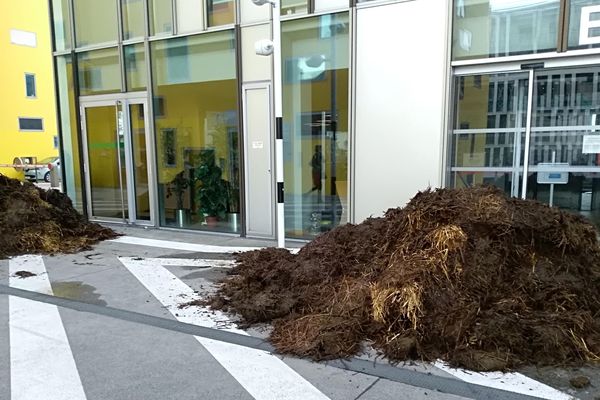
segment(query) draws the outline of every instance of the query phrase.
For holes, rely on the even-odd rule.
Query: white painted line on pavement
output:
[[[464,381],[475,384],[536,397],[553,400],[572,400],[573,397],[549,386],[519,373],[485,372],[477,372],[453,368],[450,367],[441,361],[435,361],[434,366]]]
[[[260,249],[260,247],[245,247],[223,246],[219,246],[198,244],[152,239],[129,236],[123,236],[110,240],[107,241],[111,242],[152,247],[165,248],[169,249],[190,251],[195,252],[218,253],[225,253],[242,252]]]
[[[259,400],[327,400],[326,396],[276,356],[267,352],[195,336],[196,338],[229,373],[239,382],[250,395]],[[224,314],[218,311],[199,310],[197,307],[177,308],[181,304],[201,298],[193,290],[160,264],[159,259],[137,259],[130,257],[120,257],[121,263],[181,322],[207,327],[223,329],[232,332],[247,335],[247,333],[234,327],[229,318]]]
[[[142,258],[133,258],[133,260],[146,260],[158,263],[163,266],[191,266],[201,268],[217,267],[220,268],[232,268],[235,264],[234,260],[211,259],[195,258],[191,259],[181,258],[157,258],[146,257]]]
[[[10,356],[11,400],[43,399],[48,400],[78,400],[86,398],[64,327],[57,306],[13,296],[9,296],[10,334]],[[41,256],[22,256],[9,259],[9,285],[14,288],[38,292],[51,295],[52,291],[46,270]],[[38,275],[26,278],[20,278],[14,274],[22,269]]]
[[[171,241],[143,238],[131,236],[122,236],[115,239],[107,240],[109,242],[119,243],[152,247],[195,252],[216,253],[228,253],[243,252],[262,249],[265,247],[247,247],[225,246],[207,245],[191,243]],[[289,251],[294,254],[298,253],[299,248],[288,248]]]

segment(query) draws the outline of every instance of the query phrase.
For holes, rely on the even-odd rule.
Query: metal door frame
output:
[[[154,175],[152,165],[152,143],[147,96],[146,92],[80,97],[80,108],[82,136],[84,177],[87,202],[86,206],[89,219],[93,221],[140,225],[145,226],[155,226],[155,212],[156,208]],[[97,217],[93,214],[92,201],[87,130],[86,109],[104,106],[114,106],[118,126],[119,111],[122,111],[123,138],[125,159],[125,182],[120,181],[122,201],[122,211],[128,210],[128,218],[119,218]],[[134,165],[133,167],[132,137],[129,107],[133,104],[143,104],[146,146],[146,161],[148,177],[148,184],[150,212],[150,221],[137,220]],[[123,194],[127,199],[127,205],[125,208]],[[122,190],[125,184],[126,191]]]

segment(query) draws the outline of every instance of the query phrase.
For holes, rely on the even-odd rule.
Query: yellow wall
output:
[[[58,155],[58,150],[54,148],[54,137],[57,133],[50,32],[47,0],[31,0],[26,2],[14,1],[0,1],[0,52],[3,62],[0,77],[0,86],[2,90],[0,113],[0,164],[11,163],[16,156],[35,156],[40,160],[47,157]],[[10,33],[11,28],[29,32],[35,32],[37,36],[37,48],[11,44]],[[19,132],[18,117],[28,117],[43,118],[44,132]],[[35,73],[37,98],[32,99],[26,98],[25,85],[25,73]],[[24,176],[11,168],[0,168],[0,173],[13,177]]]

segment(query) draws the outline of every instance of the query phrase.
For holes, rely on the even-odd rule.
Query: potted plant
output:
[[[239,188],[232,182],[227,182],[227,188],[228,192],[227,201],[227,221],[231,229],[235,232],[237,232],[239,228],[239,215],[240,211],[239,196]]]
[[[167,185],[167,189],[166,196],[168,198],[175,195],[176,201],[176,209],[175,213],[176,217],[176,222],[177,226],[182,228],[186,226],[189,220],[189,210],[184,208],[184,191],[190,187],[190,180],[186,178],[185,174],[185,170],[177,174],[171,182]]]
[[[226,181],[222,179],[222,169],[215,164],[215,155],[214,148],[200,151],[198,165],[195,169],[194,174],[196,181],[196,201],[200,214],[204,215],[208,226],[214,227],[219,218],[223,219],[227,210],[228,198],[228,186]]]

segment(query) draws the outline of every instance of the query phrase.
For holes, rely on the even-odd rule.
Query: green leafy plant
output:
[[[229,196],[228,183],[222,179],[222,171],[220,167],[216,165],[215,158],[215,153],[213,149],[207,149],[200,152],[197,164],[194,173],[197,184],[196,201],[198,205],[198,209],[201,214],[211,217],[216,217],[223,218],[227,209]]]
[[[191,186],[190,181],[185,175],[186,171],[182,171],[177,174],[171,182],[167,185],[167,189],[166,196],[168,198],[175,194],[176,197],[177,205],[177,209],[183,209],[183,196],[186,189]]]

